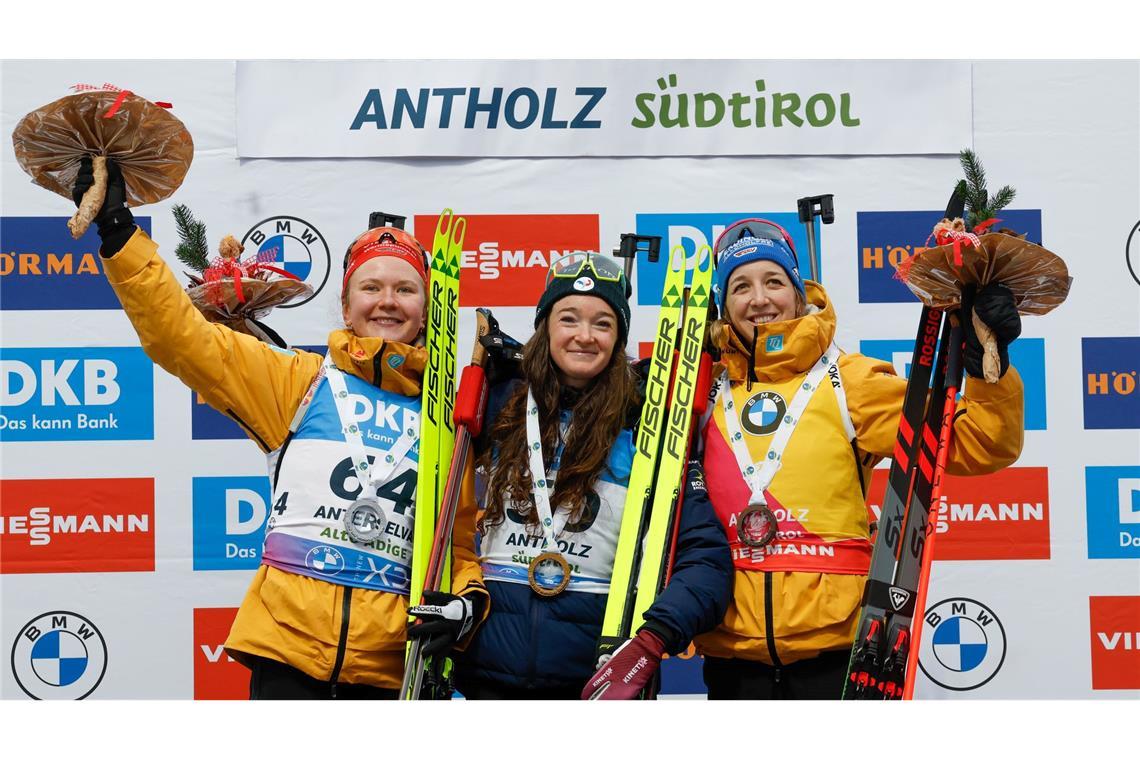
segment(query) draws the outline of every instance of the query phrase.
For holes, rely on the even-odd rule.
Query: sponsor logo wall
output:
[[[859,302],[864,303],[913,303],[919,300],[895,274],[898,265],[909,256],[925,250],[933,228],[943,216],[943,211],[857,211],[857,268],[859,276]],[[997,227],[1007,227],[1027,236],[1028,240],[1042,245],[1040,210],[1003,209],[1000,214],[1001,223]]]
[[[0,441],[74,441],[151,440],[154,436],[153,382],[154,366],[140,348],[0,348]]]
[[[44,613],[29,621],[20,629],[11,649],[12,672],[19,687],[28,697],[37,700],[73,700],[84,699],[97,689],[106,673],[108,662],[107,644],[97,626],[88,618],[78,613],[59,610]]]
[[[99,251],[101,243],[94,225],[78,240],[72,238],[66,226],[67,217],[41,216],[5,216],[0,219],[0,310],[53,310],[65,303],[68,309],[119,309],[119,302],[103,274]],[[136,222],[147,234],[151,234],[151,217],[139,215],[135,217]]]
[[[460,306],[535,306],[544,289],[546,273],[551,262],[568,253],[579,250],[602,251],[599,235],[599,215],[592,214],[464,214],[467,223],[460,272]],[[416,237],[428,251],[432,248],[438,215],[417,215],[414,219]]]
[[[0,488],[0,574],[52,573],[153,572],[155,564],[154,517],[155,513],[154,480],[149,478],[91,479],[73,480],[61,479],[1,480]]]
[[[1082,341],[1084,412],[1084,424],[1087,429],[1139,429],[1140,423],[1140,337],[1084,337]]]
[[[786,67],[740,61],[701,85],[698,62],[679,67],[646,64],[619,89],[599,78],[545,75],[499,82],[464,80],[445,129],[434,69],[416,80],[354,77],[331,113],[336,121],[315,126],[306,141],[333,129],[366,159],[234,160],[234,113],[194,94],[176,99],[177,113],[198,134],[227,136],[226,150],[203,150],[195,157],[193,184],[135,218],[184,284],[169,205],[186,202],[207,224],[212,243],[230,230],[255,255],[307,281],[315,295],[270,314],[264,321],[299,348],[321,353],[338,300],[343,253],[370,210],[406,213],[410,231],[430,246],[440,207],[452,206],[468,223],[461,263],[460,332],[472,333],[474,307],[490,306],[509,334],[525,341],[550,261],[573,250],[612,251],[621,232],[662,236],[660,262],[636,261],[632,307],[635,338],[649,338],[671,249],[680,245],[688,258],[740,218],[760,216],[788,230],[807,278],[807,236],[794,211],[796,195],[835,191],[837,224],[817,226],[823,281],[837,309],[840,345],[889,362],[905,378],[919,309],[913,295],[894,277],[896,264],[925,245],[945,191],[920,178],[933,164],[950,176],[952,154],[840,157],[830,142],[807,162],[825,168],[826,187],[804,180],[805,159],[778,154],[841,128],[842,89],[784,86]],[[153,663],[167,699],[246,699],[250,673],[222,649],[247,584],[260,563],[265,527],[274,515],[264,456],[238,420],[211,407],[147,359],[104,276],[95,231],[73,241],[65,230],[69,203],[28,184],[8,160],[0,234],[0,564],[4,591],[0,616],[7,655],[0,697],[24,699],[149,698],[154,685],[116,672],[135,654]],[[1038,675],[1059,649],[1076,655],[1050,697],[1134,698],[1140,688],[1140,336],[1136,328],[1136,218],[1111,220],[1112,238],[1069,219],[1069,182],[1023,188],[1028,208],[1003,211],[1001,223],[1048,243],[1087,236],[1087,250],[1058,249],[1075,278],[1071,300],[1043,321],[1031,316],[1009,354],[1025,385],[1025,448],[1020,462],[1001,472],[974,478],[950,476],[936,516],[937,558],[921,652],[920,699],[1041,697]],[[712,133],[697,123],[717,110],[712,93],[723,102],[716,130],[748,134],[753,155],[668,159],[669,150]],[[59,88],[31,64],[16,63],[4,97],[4,126]],[[663,696],[702,695],[701,660],[693,648],[662,664]],[[1113,156],[1109,171],[1090,168],[1073,186],[1126,186],[1136,162]],[[605,142],[650,158],[610,158],[587,146],[598,135],[634,120],[635,144],[601,135]],[[808,99],[822,92],[837,104],[833,124],[798,128],[788,113],[807,121]],[[752,125],[736,128],[731,97],[742,69],[758,68],[744,83]],[[376,152],[394,138],[402,152],[429,142],[445,158],[392,160]],[[1041,607],[1083,622],[1058,638],[1041,636]],[[501,136],[533,138],[541,150],[504,161],[472,156],[503,155]],[[1033,166],[1008,151],[992,180],[1017,185]],[[193,81],[204,68],[188,62],[155,62],[154,69],[172,81]],[[860,141],[877,128],[865,98],[852,88],[849,117],[862,119]],[[1012,91],[1006,68],[973,63],[973,78],[989,77],[994,91]],[[975,93],[973,113],[1002,124],[1005,105]],[[886,481],[886,461],[869,482],[868,511],[876,516]],[[776,399],[758,397],[749,424],[764,426],[780,409]],[[242,67],[247,81],[305,63],[268,63]],[[210,94],[235,87],[232,64],[212,72]],[[775,125],[776,94],[801,96],[797,107],[785,99],[781,126]],[[1044,78],[1033,96],[1060,101]],[[684,94],[689,124],[672,126]],[[648,357],[652,344],[639,340],[628,352]],[[256,129],[269,145],[273,119]],[[161,599],[141,616],[139,599]],[[75,82],[93,77],[77,61]],[[754,124],[760,103],[767,109],[762,129]],[[459,361],[465,363],[470,344],[461,336]],[[98,76],[125,82],[121,68]],[[479,144],[460,144],[473,131]]]
[[[237,612],[237,608],[195,608],[193,614],[193,699],[198,700],[244,700],[249,698],[250,671],[235,661],[225,652],[224,645]]]

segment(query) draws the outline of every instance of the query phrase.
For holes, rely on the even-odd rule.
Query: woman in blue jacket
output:
[[[605,610],[634,449],[634,432],[642,401],[637,372],[624,353],[629,327],[629,283],[617,262],[598,254],[575,253],[553,264],[535,316],[535,333],[523,348],[522,377],[493,390],[479,463],[486,483],[479,525],[481,539],[480,558],[490,599],[490,614],[456,664],[456,688],[470,699],[574,699],[588,695],[612,676],[615,688],[599,690],[607,697],[629,697],[655,673],[663,654],[683,651],[694,636],[717,626],[731,596],[732,565],[726,541],[709,503],[698,466],[691,462],[680,521],[676,559],[671,581],[646,614],[646,622],[591,682],[598,665],[595,654]]]

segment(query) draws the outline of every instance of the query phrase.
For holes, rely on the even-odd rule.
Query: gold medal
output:
[[[559,552],[549,551],[540,554],[531,561],[528,567],[528,581],[531,588],[540,596],[549,597],[556,596],[566,589],[570,581],[571,572],[569,564]],[[557,577],[561,570],[561,579]]]

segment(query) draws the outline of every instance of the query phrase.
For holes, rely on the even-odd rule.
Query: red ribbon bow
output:
[[[257,273],[263,271],[271,272],[293,280],[301,280],[297,276],[283,269],[271,265],[265,262],[275,259],[275,251],[258,254],[256,258],[250,259],[243,263],[233,259],[220,257],[214,260],[211,264],[203,273],[203,280],[212,285],[210,289],[212,301],[219,305],[221,299],[216,290],[216,283],[232,278],[234,285],[234,291],[239,303],[244,304],[246,301],[241,283],[242,278],[254,278]]]

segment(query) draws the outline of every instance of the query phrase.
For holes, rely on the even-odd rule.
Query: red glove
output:
[[[599,669],[582,692],[581,699],[627,700],[635,698],[647,686],[659,667],[666,646],[656,635],[647,630],[641,630],[636,636],[619,647]]]

